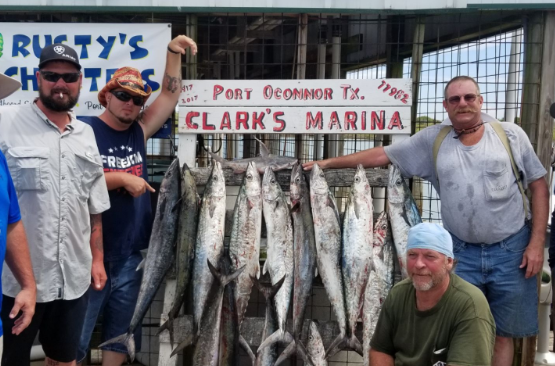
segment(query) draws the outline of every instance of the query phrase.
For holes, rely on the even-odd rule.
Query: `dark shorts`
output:
[[[481,289],[487,299],[496,324],[496,334],[502,337],[515,338],[528,337],[538,333],[538,312],[537,277],[525,278],[526,268],[518,268],[522,262],[523,254],[529,242],[531,230],[528,223],[516,233],[498,243],[488,244],[475,244],[467,243],[452,235],[453,241],[453,252],[458,262],[454,273]]]
[[[70,362],[75,360],[78,343],[85,315],[88,299],[87,293],[75,300],[57,300],[45,303],[37,303],[34,316],[29,326],[18,336],[11,334],[15,319],[10,319],[9,314],[14,304],[14,297],[3,296],[1,315],[4,334],[2,361],[2,366],[29,366],[31,348],[38,332],[40,342],[47,357],[60,362]]]
[[[137,271],[138,266],[142,260],[141,252],[136,252],[122,260],[105,262],[105,266],[107,277],[106,285],[102,291],[97,291],[90,287],[88,305],[77,354],[77,362],[83,361],[87,354],[92,334],[99,315],[103,314],[101,342],[103,342],[126,333],[130,325],[138,295],[141,283],[143,270]],[[124,344],[115,343],[105,346],[103,350],[126,354],[128,350]],[[136,353],[141,349],[141,326],[137,326],[134,333]]]

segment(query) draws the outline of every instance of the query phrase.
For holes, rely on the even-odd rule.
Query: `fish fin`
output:
[[[254,137],[259,143],[260,149],[260,155],[263,157],[268,157],[270,154],[269,150],[265,144],[260,140],[258,138]]]
[[[280,201],[279,203],[279,200],[276,200],[275,203],[274,211],[276,211],[278,209]]]
[[[183,195],[182,198],[181,196],[172,208],[171,211],[172,213],[176,211],[181,205],[181,204],[183,201]]]
[[[136,273],[137,272],[141,270],[144,269],[146,260],[144,257],[141,262],[139,264],[136,269]]]
[[[266,300],[273,298],[275,295],[279,290],[285,281],[286,275],[284,275],[280,280],[273,285],[271,286],[263,284],[257,279],[255,277],[251,276],[250,277],[253,282],[255,285],[264,296]]]
[[[279,329],[269,336],[262,342],[258,348],[257,353],[259,353],[265,348],[278,342],[283,341],[285,337],[285,333],[280,329]]]
[[[129,333],[126,333],[111,339],[99,345],[99,348],[103,347],[107,345],[116,343],[120,343],[126,346],[129,355],[131,360],[131,362],[133,362],[135,358],[135,345],[134,336],[133,332]]]
[[[357,220],[360,219],[362,213],[361,212],[362,208],[359,202],[355,199],[353,199],[354,208],[354,212],[357,219]]]
[[[300,340],[296,342],[296,348],[297,354],[303,361],[305,366],[314,366],[314,365],[311,358],[310,357],[306,348],[302,343]]]
[[[328,349],[325,354],[325,359],[327,359],[334,356],[335,354],[343,349],[343,346],[346,341],[346,338],[344,334],[340,333],[334,340],[330,345]]]
[[[210,218],[214,218],[213,217],[216,207],[215,201],[210,198],[209,205],[209,212]]]
[[[239,343],[251,359],[253,365],[254,365],[256,361],[256,357],[253,352],[248,343],[242,335],[239,335]]]
[[[318,270],[317,266],[313,267],[315,268],[314,278],[316,278],[317,277],[319,273],[318,274]]]
[[[197,337],[195,335],[191,334],[189,334],[184,341],[181,342],[172,352],[170,356],[171,357],[172,357],[178,353],[180,351],[191,345],[195,344],[197,339]]]
[[[294,339],[285,349],[280,355],[276,361],[274,365],[274,366],[278,366],[279,365],[283,362],[291,357],[295,353],[296,347],[296,343]]]
[[[261,272],[260,265],[261,264],[257,263],[256,272],[256,278],[259,279],[260,277]]]
[[[267,265],[268,261],[266,260],[263,267],[262,274],[264,275],[266,274],[268,270]]]
[[[340,225],[342,224],[341,221],[338,210],[336,202],[335,197],[332,193],[328,191],[328,199],[326,203],[328,207],[332,208],[336,216],[337,221],[339,224]]]

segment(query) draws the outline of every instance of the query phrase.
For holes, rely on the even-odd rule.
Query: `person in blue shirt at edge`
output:
[[[21,287],[21,291],[17,295],[9,316],[13,318],[18,316],[11,330],[12,334],[19,335],[30,323],[35,312],[36,296],[36,287],[25,230],[22,222],[16,193],[4,154],[0,150],[0,261],[5,261],[16,277]],[[0,73],[0,99],[7,97],[20,88],[21,82]],[[2,336],[2,328],[0,322],[0,336]]]
[[[102,342],[127,332],[139,292],[142,272],[136,270],[142,259],[140,251],[148,246],[152,222],[150,193],[155,191],[147,182],[146,141],[158,131],[174,110],[181,92],[181,56],[189,48],[194,56],[197,51],[197,45],[191,38],[181,35],[176,37],[168,44],[166,66],[161,92],[158,98],[142,111],[144,105],[151,93],[150,85],[145,86],[139,71],[130,67],[122,67],[115,72],[112,78],[98,94],[99,101],[107,109],[98,117],[81,117],[83,121],[93,128],[102,160],[110,198],[111,208],[103,214],[104,261],[108,279],[105,288],[100,292],[89,290],[89,302],[77,356],[78,363],[82,362],[88,351],[92,332],[99,314],[103,313]],[[102,348],[103,366],[121,365],[125,362],[128,349],[122,344],[112,344]],[[141,328],[137,327],[134,338],[137,353],[141,346]]]

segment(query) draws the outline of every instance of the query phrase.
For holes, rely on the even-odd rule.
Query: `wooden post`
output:
[[[196,159],[196,148],[197,136],[194,134],[180,134],[179,138],[178,153],[180,164],[186,163],[191,168],[195,167]],[[176,282],[175,278],[167,277],[164,292],[164,299],[162,313],[160,317],[160,324],[165,323],[175,295],[176,286]],[[176,356],[170,358],[172,350],[172,346],[169,341],[161,336],[158,337],[160,344],[158,366],[176,366],[178,357]],[[197,68],[196,57],[189,52],[187,52],[185,57],[186,61],[186,80],[192,80],[196,79],[197,73]],[[197,17],[194,15],[188,15],[186,20],[188,36],[196,40],[197,38]]]
[[[417,113],[419,90],[419,86],[421,75],[424,43],[425,29],[425,17],[419,17],[416,23],[414,33],[412,55],[412,66],[411,70],[412,86],[412,93],[413,95],[411,113],[411,135],[416,134]],[[413,196],[421,215],[422,215],[423,206],[422,208],[423,201],[422,181],[420,180],[413,180],[412,189]]]
[[[522,128],[526,131],[535,150],[546,170],[550,171],[550,161],[553,125],[553,120],[549,114],[549,108],[554,99],[555,85],[555,12],[537,12],[526,19],[524,35],[525,43],[525,57],[521,120]],[[536,337],[525,338],[522,348],[522,359],[519,365],[532,366],[534,362],[536,342]],[[541,278],[541,272],[538,276],[538,288]]]
[[[308,14],[299,14],[298,34],[297,47],[297,79],[305,79],[306,71],[307,50],[308,36]],[[302,159],[304,155],[308,157],[307,148],[303,146],[304,140],[304,136],[299,134],[295,136],[295,158]]]

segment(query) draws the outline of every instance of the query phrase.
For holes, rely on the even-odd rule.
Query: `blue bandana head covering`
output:
[[[408,239],[407,251],[410,249],[429,249],[434,250],[447,256],[448,257],[453,258],[453,244],[451,236],[447,230],[446,230],[440,225],[432,223],[421,223],[416,225],[409,230]]]

